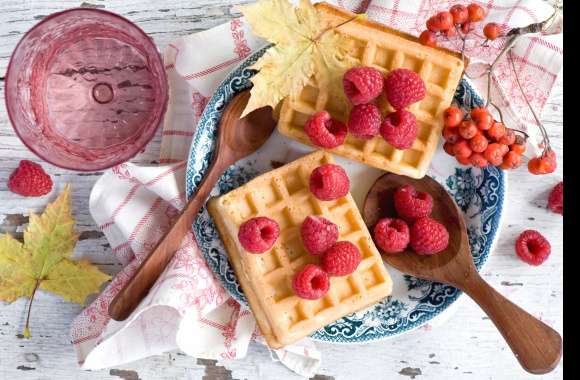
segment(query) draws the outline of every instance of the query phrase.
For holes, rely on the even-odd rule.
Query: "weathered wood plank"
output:
[[[189,357],[177,352],[149,358],[117,368],[91,372],[78,370],[74,353],[69,341],[69,324],[82,308],[40,291],[33,306],[32,329],[33,338],[29,340],[19,338],[25,318],[25,299],[9,305],[0,305],[0,379],[164,379],[299,379],[296,375],[278,363],[271,361],[269,351],[263,346],[252,345],[246,358],[235,361],[208,361]],[[521,370],[499,333],[471,300],[463,298],[460,309],[444,326],[416,335],[409,335],[381,343],[352,346],[320,344],[323,355],[323,364],[316,379],[410,379],[445,379],[453,377],[463,379],[527,379],[532,377]],[[38,199],[25,199],[8,192],[5,180],[21,158],[37,160],[21,143],[14,134],[7,118],[4,102],[4,77],[10,53],[24,32],[48,14],[71,7],[92,5],[112,10],[137,23],[154,38],[160,49],[175,37],[206,29],[228,20],[232,15],[231,5],[248,1],[222,0],[175,0],[164,2],[149,0],[62,0],[57,2],[50,0],[1,0],[0,9],[0,232],[21,233],[29,211],[39,212],[53,195]],[[562,176],[562,163],[555,175],[537,177],[528,175],[524,168],[509,174],[509,200],[505,213],[505,222],[498,245],[484,271],[485,278],[502,293],[562,332],[563,271],[562,225],[560,217],[550,213],[544,207],[548,191]],[[88,213],[88,195],[100,173],[79,174],[45,165],[60,189],[67,182],[73,182],[73,207],[82,239],[77,246],[75,255],[88,258],[112,275],[121,268]],[[525,228],[537,228],[551,241],[553,249],[552,257],[541,267],[531,267],[521,263],[514,255],[513,242],[518,233]],[[562,162],[563,128],[563,96],[561,75],[543,115],[560,162]],[[159,133],[153,142],[133,161],[144,164],[156,163],[160,139]],[[543,379],[562,379],[563,363]]]

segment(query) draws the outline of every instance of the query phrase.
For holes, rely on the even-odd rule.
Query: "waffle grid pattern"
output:
[[[441,114],[449,106],[462,74],[463,64],[460,59],[449,53],[423,46],[398,32],[390,32],[369,21],[355,21],[346,24],[340,28],[341,33],[347,35],[352,45],[349,51],[354,66],[371,66],[385,74],[394,69],[403,67],[417,72],[426,84],[426,97],[420,102],[414,104],[408,109],[416,115],[418,126],[418,136],[411,148],[406,150],[395,149],[380,136],[367,140],[362,140],[349,135],[343,145],[330,150],[334,153],[384,170],[420,179],[425,175],[439,140],[443,126]],[[348,119],[348,110],[312,79],[296,99],[287,98],[283,102],[278,127],[281,133],[308,145],[312,145],[302,127],[311,114],[326,109],[334,117],[344,122]],[[348,12],[323,4],[318,7],[328,20],[329,25],[336,25],[352,17]],[[383,115],[393,111],[383,94],[377,101]]]
[[[335,201],[326,202],[316,199],[309,191],[308,182],[311,171],[320,164],[333,162],[332,157],[321,150],[262,176],[218,199],[219,205],[213,204],[210,208],[213,218],[218,212],[223,218],[225,212],[230,223],[228,234],[236,234],[240,224],[254,216],[269,216],[279,223],[281,231],[280,237],[272,249],[261,255],[249,255],[238,246],[235,253],[228,249],[230,256],[237,254],[242,265],[249,276],[251,284],[244,281],[244,277],[240,276],[244,292],[249,285],[256,296],[256,301],[249,297],[251,308],[260,307],[274,335],[282,345],[289,344],[313,332],[319,328],[341,317],[380,300],[390,293],[391,280],[376,248],[350,194]],[[330,291],[320,300],[304,300],[294,295],[292,288],[292,277],[307,263],[319,263],[319,257],[308,254],[303,247],[300,237],[300,225],[307,215],[324,216],[339,226],[340,240],[348,240],[358,246],[364,258],[355,272],[348,276],[331,278]],[[267,330],[257,318],[262,331]]]

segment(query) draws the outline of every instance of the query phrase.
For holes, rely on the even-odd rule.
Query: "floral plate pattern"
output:
[[[458,298],[463,293],[451,286],[419,279],[399,272],[389,266],[388,270],[393,280],[393,293],[387,298],[373,306],[340,319],[316,331],[311,337],[315,340],[338,343],[358,343],[381,340],[413,330],[441,316]],[[462,167],[439,148],[429,170],[429,175],[441,183],[453,197],[465,215],[471,249],[476,267],[479,271],[486,261],[498,236],[506,191],[506,178],[503,171],[495,167],[481,169]],[[215,147],[215,140],[219,124],[224,108],[236,94],[251,87],[249,79],[255,72],[249,68],[264,52],[265,48],[254,53],[225,79],[211,98],[200,119],[191,145],[186,174],[186,193],[189,198],[200,183],[211,161]],[[287,162],[313,150],[299,143],[290,141],[276,132],[259,151],[229,168],[222,176],[213,190],[212,195],[223,194],[247,182],[254,177],[271,169],[275,162]],[[204,206],[192,227],[202,253],[212,270],[232,296],[241,303],[248,305],[213,222]],[[370,181],[351,181],[359,187],[352,190],[353,196],[359,205],[371,184],[382,172],[336,156],[337,161],[344,166],[351,178],[370,178]],[[466,80],[462,80],[455,94],[455,102],[466,107],[473,107],[482,104],[482,100]]]

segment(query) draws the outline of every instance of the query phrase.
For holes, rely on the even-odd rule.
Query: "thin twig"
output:
[[[550,146],[549,138],[546,130],[532,106],[525,93],[519,79],[515,66],[514,60],[512,56],[511,50],[508,55],[508,60],[510,64],[516,78],[516,82],[521,93],[537,124],[540,129],[543,139],[544,148],[544,152],[548,150]]]

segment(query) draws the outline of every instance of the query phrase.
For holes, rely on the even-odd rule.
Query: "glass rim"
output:
[[[33,153],[42,160],[56,167],[63,169],[81,172],[93,172],[108,169],[120,164],[128,161],[137,155],[143,148],[149,144],[154,137],[162,122],[168,106],[169,94],[167,74],[164,68],[163,58],[154,40],[140,27],[135,23],[128,19],[118,14],[111,11],[99,8],[93,8],[75,7],[53,13],[45,17],[33,26],[27,31],[23,35],[15,46],[10,56],[5,75],[5,105],[9,121],[15,133],[21,142]],[[58,164],[47,158],[42,154],[28,141],[22,136],[15,124],[11,108],[9,104],[10,93],[6,90],[11,79],[12,65],[15,54],[32,32],[50,20],[68,13],[76,13],[79,12],[97,13],[116,18],[130,25],[150,43],[154,48],[155,54],[149,57],[159,62],[161,67],[160,76],[162,83],[161,89],[162,103],[160,110],[160,119],[153,122],[156,124],[154,128],[150,128],[149,134],[129,157],[117,159],[102,165],[97,165],[91,169],[74,167],[74,165]]]

